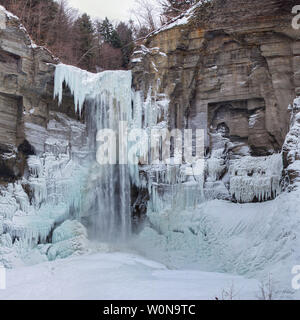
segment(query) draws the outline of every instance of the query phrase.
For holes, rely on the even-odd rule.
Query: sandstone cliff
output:
[[[300,51],[299,31],[292,29],[292,8],[297,1],[268,0],[266,1],[222,0],[202,1],[203,2],[185,15],[179,17],[149,36],[135,53],[132,62],[135,89],[141,89],[145,93],[152,91],[152,99],[159,100],[162,93],[170,99],[168,122],[169,128],[183,128],[204,129],[207,134],[206,153],[208,158],[217,156],[220,163],[219,177],[211,179],[206,186],[212,193],[220,185],[218,181],[230,170],[230,161],[245,156],[264,157],[281,151],[289,127],[290,117],[287,107],[300,91],[299,73],[300,69],[299,57]],[[222,196],[228,199],[228,194],[223,187]],[[253,168],[249,168],[248,176],[253,175]],[[228,178],[224,183],[229,190]]]

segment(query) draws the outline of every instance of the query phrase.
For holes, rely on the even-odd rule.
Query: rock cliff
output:
[[[55,64],[59,61],[53,57],[49,51],[42,47],[37,47],[31,40],[29,36],[17,17],[14,16],[2,7],[0,9],[0,110],[1,114],[0,121],[0,146],[1,150],[0,169],[0,178],[2,182],[11,182],[23,176],[26,163],[26,156],[36,154],[40,154],[44,152],[46,147],[46,139],[48,138],[47,127],[50,120],[58,120],[52,111],[58,111],[64,113],[74,119],[75,117],[72,98],[66,98],[62,107],[59,110],[57,104],[53,99],[53,83]]]
[[[147,93],[151,90],[152,100],[159,100],[162,95],[167,96],[170,101],[169,106],[168,125],[170,129],[177,128],[203,129],[206,133],[206,154],[208,159],[216,158],[219,163],[216,169],[216,160],[207,160],[212,170],[207,169],[206,192],[214,197],[235,199],[234,191],[229,195],[226,189],[230,191],[230,177],[223,178],[231,171],[233,161],[245,156],[266,157],[281,151],[287,133],[289,129],[290,117],[287,107],[300,91],[299,73],[300,69],[299,58],[300,49],[299,31],[292,28],[292,8],[297,1],[270,0],[264,1],[222,0],[202,1],[187,13],[174,19],[167,25],[150,35],[135,52],[132,62],[135,88]],[[254,174],[251,166],[243,174],[249,177]],[[256,196],[246,201],[260,200]],[[265,172],[257,174],[264,177]],[[215,170],[219,171],[216,178]],[[209,177],[211,171],[214,177]]]

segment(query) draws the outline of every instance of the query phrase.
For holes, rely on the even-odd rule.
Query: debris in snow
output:
[[[152,65],[156,73],[157,71],[158,73],[158,70],[154,62],[152,60]]]

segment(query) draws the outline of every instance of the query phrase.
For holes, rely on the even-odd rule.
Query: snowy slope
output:
[[[7,272],[7,290],[0,291],[0,299],[17,299],[26,300],[37,299],[58,300],[69,299],[75,300],[82,299],[124,300],[165,299],[185,300],[192,299],[224,299],[228,298],[225,292],[233,292],[234,299],[256,299],[259,292],[259,283],[254,280],[250,280],[240,277],[223,274],[184,270],[180,271],[168,269],[163,265],[132,254],[113,252],[115,253],[103,253],[46,263],[30,267],[13,269]]]
[[[216,200],[204,203],[196,210],[156,212],[148,215],[152,226],[146,227],[133,243],[141,254],[164,263],[171,267],[186,268],[191,268],[209,271],[230,273],[253,277],[265,282],[269,275],[272,275],[277,298],[292,297],[299,297],[299,292],[295,292],[291,286],[292,275],[291,273],[293,266],[300,264],[300,256],[299,252],[300,242],[300,190],[289,193],[284,193],[274,200],[269,202],[252,204],[236,204],[228,201]]]

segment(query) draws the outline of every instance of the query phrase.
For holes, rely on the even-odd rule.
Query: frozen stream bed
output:
[[[99,253],[50,262],[37,265],[7,270],[7,290],[0,290],[0,299],[23,300],[62,300],[66,299],[79,300],[98,300],[132,300],[155,299],[162,300],[167,299],[184,300],[193,299],[202,300],[220,298],[226,298],[226,292],[233,292],[234,299],[256,299],[259,294],[259,285],[258,281],[225,274],[183,270],[169,270],[163,265],[144,258],[135,254],[114,252],[112,253]]]

